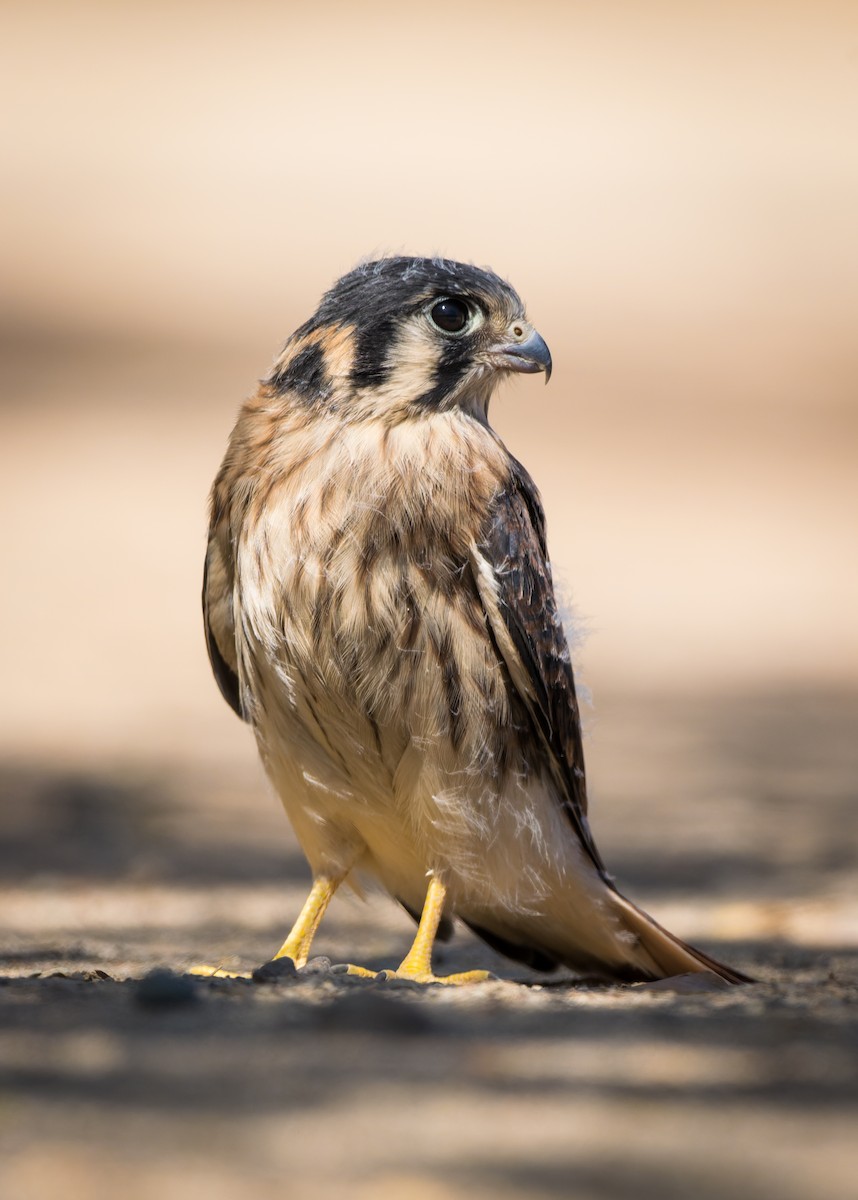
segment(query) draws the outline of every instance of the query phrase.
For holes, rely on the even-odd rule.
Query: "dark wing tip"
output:
[[[202,595],[202,602],[206,643],[209,658],[213,673],[221,694],[236,714],[244,721],[249,720],[241,702],[240,684],[237,673],[225,659],[219,647],[209,619],[207,601],[208,555],[205,562]]]
[[[242,720],[247,720],[247,716],[242,708],[238,676],[225,660],[218,647],[207,620],[205,625],[207,649],[213,673],[221,693],[229,705]]]

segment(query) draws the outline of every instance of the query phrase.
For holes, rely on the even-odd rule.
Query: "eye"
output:
[[[437,327],[447,333],[459,333],[463,331],[469,322],[470,314],[469,306],[461,300],[452,298],[445,298],[434,304],[429,312],[430,318]]]

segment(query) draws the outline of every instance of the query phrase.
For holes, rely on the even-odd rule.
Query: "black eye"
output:
[[[454,333],[461,332],[468,323],[470,312],[467,304],[460,300],[451,298],[439,300],[431,309],[430,314],[431,319],[435,325],[445,332]]]

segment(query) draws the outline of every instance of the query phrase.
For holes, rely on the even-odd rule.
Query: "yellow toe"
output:
[[[192,975],[210,978],[234,978],[251,979],[250,972],[237,972],[228,970],[222,967],[205,964],[196,964],[186,969],[186,973]]]
[[[341,967],[339,973],[364,978],[380,978],[380,973],[364,967],[352,964],[347,964],[344,972]]]
[[[491,973],[485,970],[476,970],[452,974],[448,976],[438,976],[428,971],[416,971],[404,970],[400,967],[397,971],[386,971],[381,974],[385,979],[403,979],[423,984],[438,984],[452,986],[464,985],[489,981],[495,978]]]

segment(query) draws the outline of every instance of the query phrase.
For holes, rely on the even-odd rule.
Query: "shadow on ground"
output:
[[[0,1185],[3,1197],[200,1194],[244,1197],[289,1181],[289,1195],[354,1196],[438,1197],[721,1197],[824,1200],[845,1195],[854,1171],[854,1131],[858,1113],[858,939],[855,935],[854,745],[847,733],[858,708],[856,697],[766,697],[743,704],[612,701],[601,716],[590,767],[600,786],[594,824],[607,859],[628,891],[658,913],[666,908],[713,952],[759,978],[755,986],[703,993],[597,987],[524,975],[463,934],[438,952],[441,971],[486,965],[507,978],[470,989],[430,988],[348,979],[319,968],[288,981],[258,984],[241,979],[189,980],[180,972],[199,957],[247,969],[271,956],[306,885],[307,869],[249,758],[232,773],[132,770],[86,774],[19,763],[0,769],[4,933],[0,949]],[[409,919],[387,900],[371,896],[368,903],[336,901],[319,936],[318,952],[379,967],[396,963],[410,937]],[[802,939],[751,929],[755,912],[787,911],[801,904],[823,915]],[[155,997],[141,981],[156,966],[178,971]],[[745,916],[724,935],[714,917],[739,903]]]

